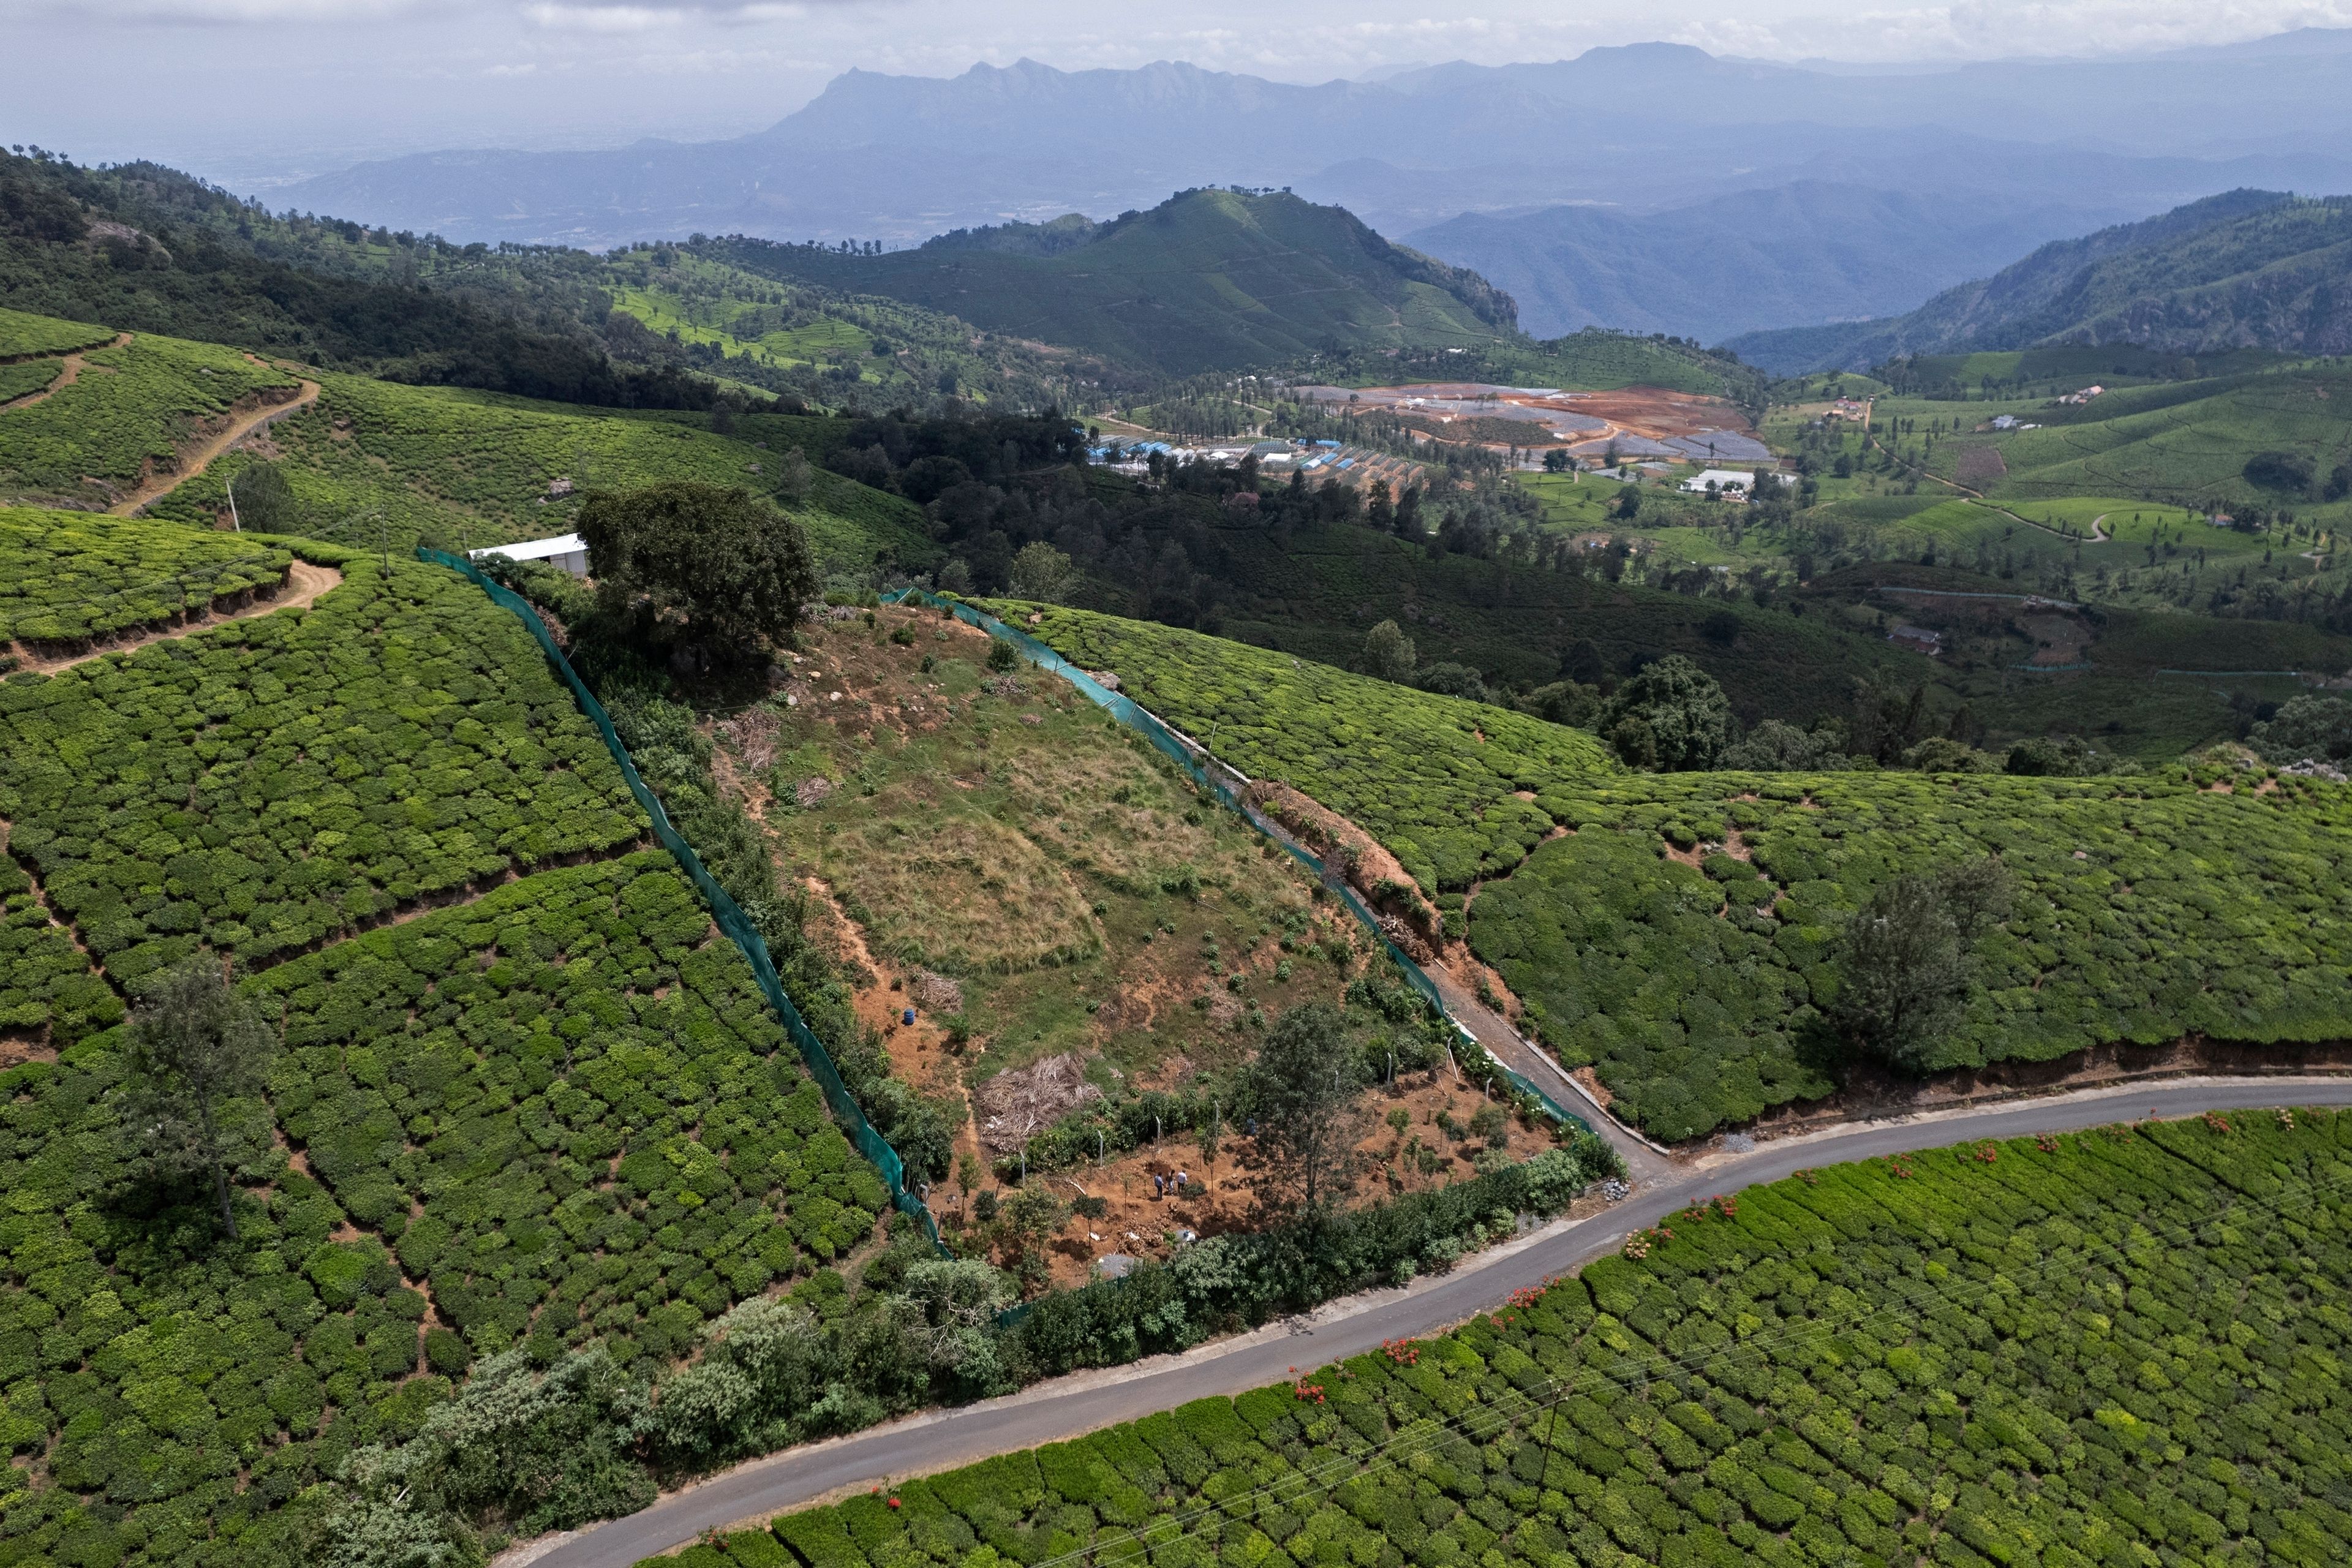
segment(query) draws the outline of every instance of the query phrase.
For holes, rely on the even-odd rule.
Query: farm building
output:
[[[1941,651],[1941,634],[1937,631],[1898,622],[1891,630],[1887,640],[1898,646],[1933,657]]]
[[[589,574],[588,557],[584,540],[575,532],[545,539],[496,546],[469,552],[470,558],[478,561],[491,556],[502,556],[514,561],[541,561],[561,568],[576,577],[585,579]]]
[[[1703,493],[1713,488],[1720,494],[1746,494],[1755,480],[1755,471],[1714,468],[1710,468],[1683,481],[1680,488],[1684,492]],[[1791,475],[1769,474],[1770,479],[1782,484],[1790,482]]]

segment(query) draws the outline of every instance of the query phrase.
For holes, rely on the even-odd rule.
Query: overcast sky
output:
[[[1887,62],[2135,53],[2241,40],[2307,26],[2352,26],[2352,0],[1974,0],[1917,5],[1902,0],[1663,0],[1643,6],[1580,0],[1214,0],[1135,5],[1105,0],[0,0],[0,51],[16,63],[0,112],[0,143],[37,143],[89,162],[147,156],[189,167],[244,192],[384,154],[444,147],[611,147],[650,134],[688,140],[733,135],[774,122],[848,68],[935,76],[1029,57],[1063,68],[1133,66],[1165,58],[1298,82],[1457,58],[1490,63],[1560,58],[1594,46],[1662,38],[1762,58]]]

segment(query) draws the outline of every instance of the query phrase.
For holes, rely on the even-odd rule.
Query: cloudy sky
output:
[[[1265,0],[1138,5],[1113,0],[0,0],[0,47],[18,66],[0,110],[0,143],[37,143],[89,162],[154,156],[248,191],[384,154],[444,147],[612,147],[649,134],[688,140],[736,134],[774,122],[848,68],[936,76],[1028,57],[1065,68],[1132,66],[1167,58],[1297,82],[1461,58],[1486,63],[1564,58],[1595,46],[1660,38],[1765,58],[1891,62],[2144,52],[2239,40],[2307,26],[2352,26],[2352,0],[1965,0],[1945,5],[1888,0],[1660,0],[1643,8],[1586,0]]]

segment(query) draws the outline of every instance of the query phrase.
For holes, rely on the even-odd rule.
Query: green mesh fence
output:
[[[1327,874],[1322,861],[1301,847],[1241,796],[1231,780],[1211,766],[1205,752],[1181,738],[1156,716],[1129,699],[1104,686],[1046,645],[960,600],[910,587],[880,595],[885,603],[918,603],[948,610],[964,621],[1011,645],[1020,655],[1043,670],[1060,676],[1176,763],[1208,795],[1251,823],[1260,833],[1283,848],[1332,890],[1380,942],[1412,988],[1469,1044],[1477,1045],[1475,1035],[1453,1016],[1429,975],[1382,932],[1373,910],[1342,878]],[[1564,1107],[1536,1084],[1498,1060],[1494,1065],[1518,1092],[1535,1099],[1550,1117],[1591,1134],[1590,1122]]]
[[[820,1089],[836,1122],[885,1179],[895,1206],[919,1218],[934,1245],[940,1245],[937,1225],[923,1201],[907,1184],[903,1162],[887,1142],[871,1126],[847,1089],[825,1047],[807,1025],[782,984],[763,939],[735,901],[709,875],[692,848],[674,828],[660,801],[644,782],[603,707],[577,676],[537,613],[524,598],[487,577],[467,560],[438,550],[418,548],[418,558],[459,571],[484,590],[494,602],[516,615],[530,630],[603,738],[635,798],[650,818],[656,838],[672,855],[702,894],[719,928],[743,951],[761,990]]]

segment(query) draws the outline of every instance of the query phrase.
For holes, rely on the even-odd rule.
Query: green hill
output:
[[[2348,1350],[2341,1314],[2317,1281],[2342,1279],[2346,1119],[2299,1110],[1950,1147],[1897,1160],[1814,1169],[1690,1207],[1609,1256],[1431,1341],[1401,1341],[1231,1398],[1208,1397],[1080,1437],[809,1508],[637,1568],[803,1563],[814,1568],[996,1560],[996,1543],[1052,1560],[1213,1565],[1316,1563],[1742,1564],[2096,1564],[2340,1561],[2346,1528],[2334,1478],[2348,1403],[2334,1369]],[[1150,1276],[1097,1291],[1091,1338],[1108,1339],[1206,1310],[1207,1289]],[[753,1410],[790,1407],[784,1377],[740,1372]]]
[[[706,252],[762,276],[809,280],[849,293],[878,294],[953,314],[990,331],[1067,346],[1120,363],[1175,374],[1284,363],[1320,353],[1367,349],[1478,348],[1517,339],[1515,305],[1476,276],[1389,243],[1340,207],[1316,205],[1288,194],[1255,195],[1201,188],[1100,225],[1021,226],[950,234],[916,249],[872,257],[740,238],[710,243]]]
[[[2050,245],[1990,278],[1955,287],[1905,316],[1852,326],[1751,334],[1728,346],[1783,374],[1832,368],[1861,369],[1912,356],[2068,345],[2130,345],[2168,355],[2200,356],[2254,347],[2292,354],[2339,353],[2352,348],[2352,198],[2305,199],[2242,189],[2200,201],[2155,218]]]
[[[1035,633],[1075,662],[1116,672],[1124,689],[1252,776],[1284,780],[1359,823],[1436,894],[1467,891],[1467,942],[1525,1005],[1521,1025],[1573,1066],[1591,1065],[1624,1115],[1660,1138],[1684,1140],[1835,1089],[1844,1051],[1822,1014],[1838,986],[1836,931],[1885,881],[1997,853],[2018,883],[2013,914],[1980,943],[1963,1015],[1935,1051],[1937,1068],[2049,1059],[2121,1041],[2152,1046],[2191,1033],[2248,1047],[2334,1039],[2348,1026],[2340,981],[2352,959],[2352,929],[2326,893],[2352,860],[2352,796],[2345,786],[2287,777],[2224,794],[2218,768],[2084,780],[1886,773],[1630,774],[1605,762],[1586,735],[1453,698],[1409,692],[1221,640],[1072,610],[1045,609]]]

